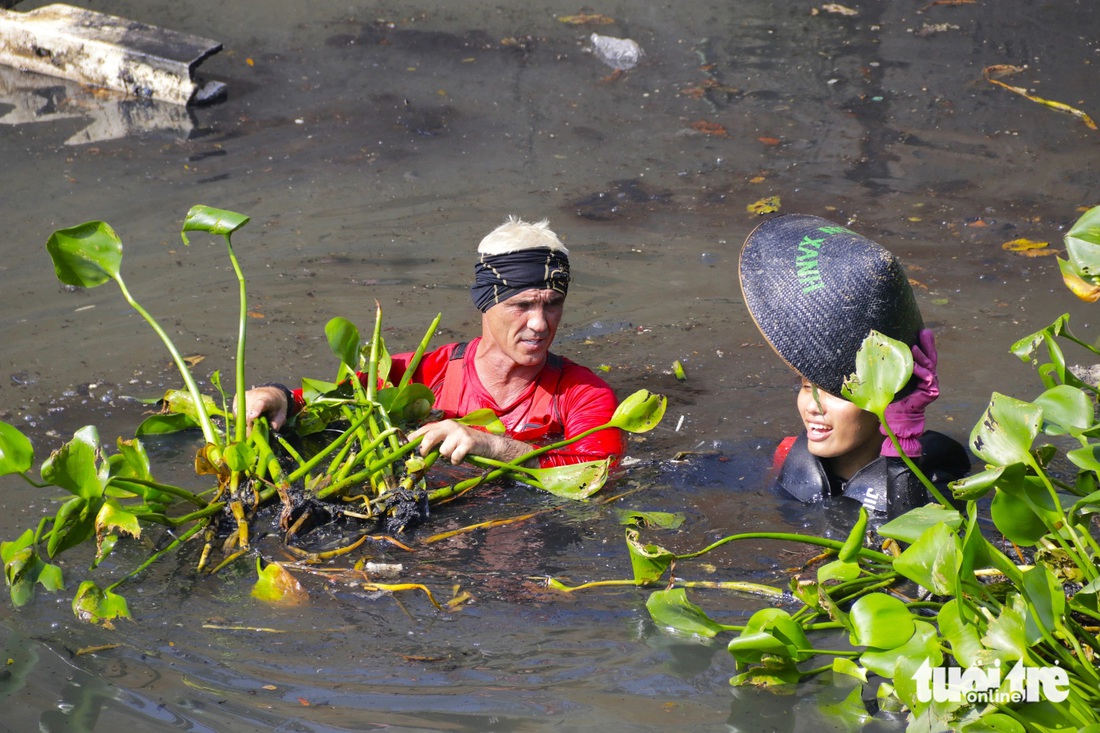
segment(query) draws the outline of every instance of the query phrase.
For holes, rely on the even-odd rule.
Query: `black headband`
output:
[[[475,281],[471,289],[471,296],[476,307],[483,313],[491,307],[525,290],[538,289],[548,289],[567,294],[570,277],[568,256],[562,251],[541,247],[494,255],[481,255],[479,262],[475,264]]]

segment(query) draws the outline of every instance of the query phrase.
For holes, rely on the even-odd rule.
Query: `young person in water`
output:
[[[747,306],[761,332],[777,352],[802,378],[796,404],[806,432],[783,440],[775,454],[776,486],[801,501],[811,503],[841,496],[862,503],[869,511],[893,517],[929,501],[923,484],[907,467],[875,416],[839,396],[844,378],[855,371],[855,354],[871,329],[911,345],[914,362],[913,378],[886,411],[886,418],[906,455],[938,485],[960,477],[970,469],[966,450],[956,441],[940,433],[925,430],[925,408],[938,397],[937,355],[933,333],[924,327],[909,282],[896,258],[876,243],[827,220],[805,215],[784,215],[765,222],[749,235],[741,255],[740,275]]]

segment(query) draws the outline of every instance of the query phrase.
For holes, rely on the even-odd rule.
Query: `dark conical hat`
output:
[[[769,219],[755,228],[747,237],[740,256],[740,280],[745,302],[756,324],[773,349],[799,374],[831,394],[838,395],[844,379],[855,371],[855,354],[872,329],[912,346],[923,324],[910,284],[897,258],[877,243],[842,226],[817,216],[790,214]]]

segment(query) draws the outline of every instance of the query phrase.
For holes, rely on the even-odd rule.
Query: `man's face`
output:
[[[565,296],[557,291],[532,289],[520,293],[489,308],[483,315],[483,340],[488,340],[495,348],[521,366],[537,366],[543,364],[563,314]]]

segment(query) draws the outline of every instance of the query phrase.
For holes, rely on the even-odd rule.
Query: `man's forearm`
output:
[[[485,434],[488,439],[486,443],[488,455],[483,456],[502,462],[509,463],[522,456],[536,449],[537,446],[520,441],[504,436]],[[538,467],[538,459],[534,458],[522,464],[529,467]]]

